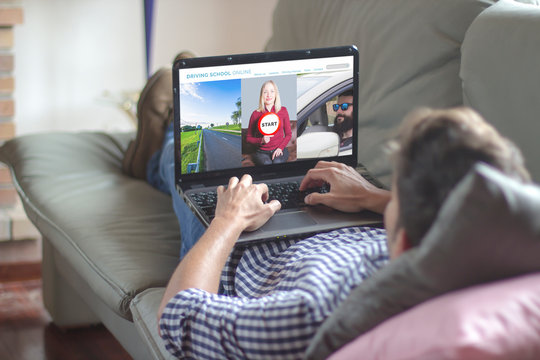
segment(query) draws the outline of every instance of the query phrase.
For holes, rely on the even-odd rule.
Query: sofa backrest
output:
[[[478,16],[467,31],[462,49],[462,64],[460,73],[463,83],[464,102],[478,111],[502,133],[516,143],[523,153],[528,167],[534,180],[540,182],[540,49],[540,5],[524,4],[507,0],[502,0]]]
[[[353,44],[358,47],[360,54],[359,129],[359,160],[388,186],[390,182],[391,165],[383,146],[395,135],[398,125],[406,113],[419,106],[448,107],[462,104],[462,85],[459,77],[460,49],[466,30],[478,14],[494,2],[486,0],[454,0],[450,1],[412,0],[398,2],[394,0],[279,0],[273,16],[273,33],[266,47],[268,51]]]

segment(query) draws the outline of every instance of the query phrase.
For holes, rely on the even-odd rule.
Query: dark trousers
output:
[[[272,160],[272,155],[274,151],[270,151],[258,150],[253,155],[253,160],[256,165],[261,165],[276,164],[286,162],[289,156],[289,152],[288,152],[287,148],[285,148],[282,155],[277,157]]]

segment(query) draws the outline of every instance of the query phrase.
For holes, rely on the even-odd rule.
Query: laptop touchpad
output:
[[[308,226],[318,224],[310,215],[304,212],[298,211],[297,212],[279,213],[273,216],[263,227],[264,230],[280,230],[298,227]]]

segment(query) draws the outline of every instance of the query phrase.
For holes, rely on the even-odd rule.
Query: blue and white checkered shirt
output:
[[[221,276],[223,290],[218,295],[197,289],[182,290],[168,303],[160,321],[161,334],[168,350],[176,356],[201,359],[296,359],[301,358],[318,327],[347,296],[353,288],[380,269],[388,260],[385,230],[372,228],[346,228],[300,240],[285,240],[257,244],[244,248],[236,248],[231,254]]]

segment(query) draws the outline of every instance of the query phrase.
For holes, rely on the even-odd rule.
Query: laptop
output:
[[[258,230],[241,233],[238,243],[303,236],[349,226],[381,224],[381,215],[367,211],[353,214],[340,212],[324,206],[308,206],[303,203],[304,194],[298,194],[298,186],[308,170],[314,167],[319,160],[336,161],[357,167],[357,122],[352,120],[352,128],[339,134],[335,131],[343,118],[336,117],[337,96],[348,91],[350,95],[358,93],[358,49],[354,46],[217,56],[177,60],[173,66],[174,120],[176,188],[186,203],[203,224],[208,227],[214,215],[217,185],[226,185],[232,176],[240,177],[249,173],[255,182],[264,182],[270,187],[270,197],[281,201],[283,208]],[[357,96],[350,96],[352,103],[342,106],[343,110],[352,104],[352,118],[357,119]],[[326,186],[308,191],[329,191]]]

